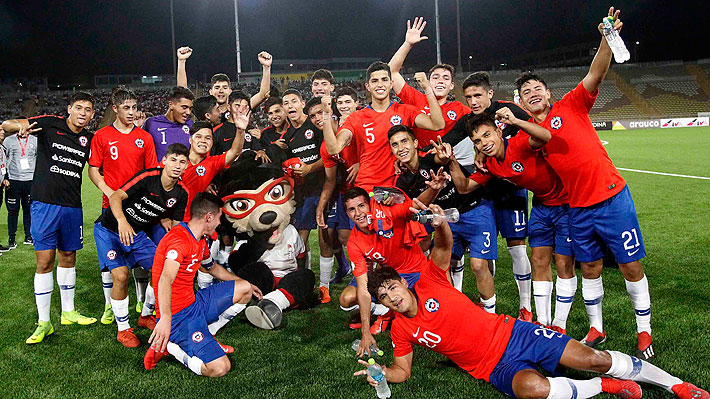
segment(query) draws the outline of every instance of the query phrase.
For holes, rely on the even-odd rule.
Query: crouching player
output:
[[[196,374],[211,377],[223,377],[230,369],[231,365],[223,349],[210,332],[224,325],[244,309],[252,296],[261,297],[259,289],[230,273],[217,264],[211,266],[211,259],[205,236],[214,234],[220,222],[222,202],[217,196],[207,193],[198,193],[191,204],[191,218],[188,223],[183,222],[169,231],[158,245],[152,271],[152,282],[158,293],[156,309],[159,320],[149,340],[151,345],[144,358],[144,365],[147,370],[153,369],[167,351]],[[215,278],[224,281],[194,293],[195,275],[200,266],[209,267],[209,271]]]
[[[397,383],[406,381],[411,374],[414,344],[427,347],[446,356],[474,377],[490,382],[500,391],[512,397],[561,399],[590,398],[602,392],[618,395],[625,398],[641,398],[641,388],[635,381],[657,385],[684,399],[709,397],[707,392],[675,377],[646,361],[615,351],[598,351],[560,333],[508,316],[487,313],[451,285],[447,279],[453,242],[452,233],[447,223],[435,221],[436,231],[430,260],[423,262],[419,281],[411,286],[392,268],[384,267],[368,273],[368,292],[396,314],[391,334],[394,351],[394,364],[384,369],[387,381]],[[541,368],[554,375],[559,366],[602,373],[611,377],[598,377],[587,380],[573,380],[562,376],[546,377],[537,370]],[[428,208],[443,216],[441,207],[433,205]],[[359,370],[354,375],[367,375],[367,370]],[[368,376],[368,381],[372,386],[377,383]]]

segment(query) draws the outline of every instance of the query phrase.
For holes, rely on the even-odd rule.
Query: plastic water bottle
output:
[[[372,193],[369,195],[377,201],[377,202],[381,203],[389,198],[393,198],[395,203],[404,203],[406,196],[402,193],[396,189],[384,187],[374,187]]]
[[[391,392],[384,375],[382,369],[380,365],[376,364],[374,359],[370,358],[368,362],[369,363],[368,370],[368,374],[371,378],[377,382],[376,389],[377,395],[379,399],[383,399],[391,397]]]
[[[370,352],[366,351],[366,355],[369,356],[383,356],[384,352],[380,349],[378,349],[374,344],[370,346],[369,351]],[[352,345],[352,349],[356,352],[358,351],[361,340],[357,339],[353,341]]]
[[[613,21],[614,22],[613,17],[605,17],[603,20],[603,33],[613,53],[615,61],[618,63],[622,63],[630,59],[630,54],[624,43],[623,39],[620,36],[618,31],[614,29]]]
[[[416,221],[422,224],[432,224],[435,220],[439,220],[442,218],[446,221],[450,223],[454,223],[458,222],[459,218],[459,211],[455,208],[450,208],[443,211],[444,215],[435,214],[430,210],[426,209],[412,215],[412,220]]]

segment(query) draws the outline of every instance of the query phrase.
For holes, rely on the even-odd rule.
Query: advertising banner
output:
[[[698,117],[694,118],[673,118],[661,119],[661,128],[667,128],[690,127],[694,127],[709,126],[710,118],[706,117]]]

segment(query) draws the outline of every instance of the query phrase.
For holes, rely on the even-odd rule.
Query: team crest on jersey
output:
[[[304,135],[306,139],[310,139],[314,137],[313,136],[314,133],[312,129],[309,129],[304,132]]]
[[[561,128],[563,123],[562,119],[560,116],[556,116],[551,119],[550,125],[553,129],[557,130]]]
[[[139,148],[143,148],[144,144],[144,142],[141,138],[135,140],[135,145]]]
[[[86,136],[80,136],[79,138],[79,142],[82,147],[86,147],[88,144],[88,140]]]
[[[117,255],[116,251],[115,250],[112,250],[108,251],[106,256],[108,260],[115,260]]]
[[[190,130],[189,126],[185,125],[184,126],[183,124],[182,129],[185,132],[183,133],[189,134],[189,130]]]
[[[397,125],[400,125],[402,122],[402,118],[398,115],[394,115],[390,118],[390,122],[393,126]]]
[[[200,176],[204,176],[206,172],[206,168],[202,165],[198,166],[197,166],[195,170],[198,175]]]
[[[451,120],[456,120],[457,116],[457,113],[453,110],[449,110],[447,113],[447,117]]]
[[[524,168],[522,163],[515,161],[517,162],[513,162],[511,166],[512,166],[513,171],[518,172],[518,173],[523,172]]]
[[[497,120],[495,120],[495,122],[496,126],[502,130],[504,130],[507,126],[506,124],[501,122]]]
[[[426,180],[430,179],[430,175],[429,174],[426,170],[422,169],[420,171],[421,176],[423,176]]]
[[[198,343],[202,341],[204,338],[204,334],[200,331],[195,331],[192,335],[192,340],[194,343]]]
[[[166,206],[169,208],[173,207],[176,203],[176,198],[169,198],[166,202]]]
[[[166,255],[166,258],[172,260],[176,260],[178,256],[178,252],[174,249],[172,249],[168,251]]]
[[[250,143],[252,141],[252,137],[249,133],[245,133],[245,141]]]
[[[439,302],[435,299],[434,298],[430,298],[425,301],[425,308],[428,312],[433,313],[439,310],[440,306]]]

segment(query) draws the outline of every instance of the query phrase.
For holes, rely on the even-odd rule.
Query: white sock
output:
[[[195,356],[189,357],[176,343],[168,342],[167,346],[167,350],[170,354],[196,374],[198,375],[202,375],[202,366],[204,365],[203,361]]]
[[[212,275],[208,273],[198,270],[197,275],[197,281],[198,289],[204,289],[210,286],[214,283],[214,279]]]
[[[41,322],[46,322],[50,321],[50,313],[51,297],[54,286],[53,272],[42,274],[35,273],[34,280],[34,291],[36,304],[38,311],[38,320]]]
[[[574,380],[563,377],[546,377],[550,385],[550,392],[546,399],[573,399],[571,398],[583,399],[590,398],[595,396],[602,392],[601,378],[597,377],[589,380]]]
[[[651,334],[651,302],[648,281],[645,275],[642,279],[636,282],[633,282],[626,280],[626,288],[635,311],[637,327],[637,333],[646,332]]]
[[[142,309],[141,316],[152,316],[155,309],[155,300],[156,300],[155,296],[154,291],[150,283],[146,288],[145,297],[145,301]]]
[[[111,293],[113,285],[113,280],[110,271],[101,272],[102,286],[105,300],[105,304],[111,304]]]
[[[360,305],[356,304],[350,307],[345,307],[341,305],[340,306],[341,310],[348,312],[356,310],[359,310],[359,306]]]
[[[308,251],[306,257],[306,269],[311,270],[311,251]]]
[[[119,300],[111,298],[112,307],[115,317],[116,322],[118,327],[118,331],[126,330],[130,328],[129,315],[129,300],[127,296],[126,298]]]
[[[454,266],[450,268],[450,272],[452,281],[452,285],[459,291],[462,291],[463,278],[464,274],[465,265],[459,260]]]
[[[484,310],[490,313],[496,313],[496,295],[494,294],[491,298],[487,299],[485,299],[481,298],[481,302],[484,306]]]
[[[283,293],[283,292],[278,289],[263,296],[263,299],[268,299],[275,303],[283,311],[290,307],[290,302]]]
[[[577,289],[577,277],[575,276],[569,279],[563,279],[558,276],[556,282],[556,295],[555,316],[552,325],[566,329],[566,324],[568,317]]]
[[[209,330],[212,335],[214,335],[224,326],[242,311],[246,308],[246,304],[236,303],[231,306],[225,310],[221,315],[220,313],[218,320],[208,325]]]
[[[616,378],[630,380],[647,383],[662,387],[671,392],[671,387],[684,381],[647,362],[620,352],[614,351],[607,351],[611,356],[612,360],[610,369],[605,373]]]
[[[133,268],[133,274],[135,286],[136,294],[136,298],[138,302],[145,302],[145,292],[151,276],[150,272],[138,266]]]
[[[550,281],[533,281],[532,284],[535,303],[535,308],[538,322],[540,322],[544,327],[550,325],[551,321],[551,299],[553,287],[553,283]]]
[[[508,247],[508,249],[512,258],[512,267],[517,286],[518,285],[520,309],[524,308],[530,311],[531,309],[531,265],[526,250],[526,245],[516,245],[518,246]]]
[[[57,282],[60,289],[61,307],[63,312],[70,312],[74,310],[74,302],[76,278],[76,269],[73,267],[69,268],[57,267]]]
[[[389,308],[381,304],[378,304],[372,303],[371,308],[371,313],[376,316],[381,316],[385,314],[389,311]]]
[[[599,332],[603,332],[602,302],[604,295],[604,290],[601,276],[596,279],[590,279],[582,278],[582,293],[590,323],[590,327],[596,328]]]
[[[330,282],[333,267],[335,258],[331,256],[328,258],[320,256],[320,273],[319,271],[320,279],[320,286],[324,287],[329,288],[329,280]]]

